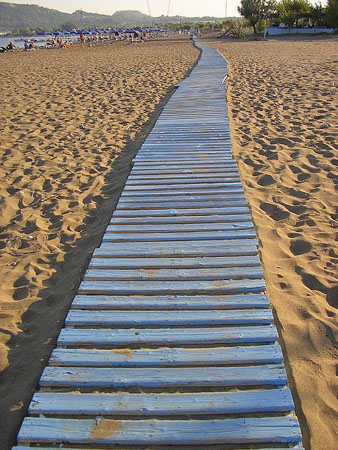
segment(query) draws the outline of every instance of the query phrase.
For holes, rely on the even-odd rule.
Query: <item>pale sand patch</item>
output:
[[[2,445],[8,448],[14,443],[16,433],[58,333],[92,251],[99,243],[127,174],[131,167],[131,158],[137,144],[149,132],[144,128],[160,102],[178,81],[182,79],[197,60],[199,52],[187,38],[175,39],[168,41],[155,41],[137,45],[117,43],[88,48],[73,47],[65,50],[41,50],[34,52],[1,55],[0,67],[2,84],[0,107],[1,156],[0,173],[0,257],[1,314],[0,337],[0,408]]]
[[[334,450],[337,445],[337,331],[338,284],[337,275],[338,250],[336,241],[338,164],[337,143],[337,117],[338,43],[335,38],[316,41],[240,42],[213,43],[229,62],[229,75],[227,81],[227,91],[233,143],[233,154],[237,161],[260,241],[260,248],[268,292],[279,326],[295,396],[295,400],[302,424],[305,446],[314,450]]]

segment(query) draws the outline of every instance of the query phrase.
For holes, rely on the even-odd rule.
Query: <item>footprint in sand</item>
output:
[[[272,204],[264,202],[260,204],[260,208],[269,215],[269,217],[276,221],[279,221],[287,219],[290,215],[288,211],[283,210],[277,206]]]
[[[264,175],[257,181],[259,185],[263,186],[267,186],[271,185],[275,183],[275,179],[270,175]]]
[[[311,244],[308,242],[304,240],[296,240],[292,242],[291,241],[290,250],[294,256],[299,255],[310,252],[312,248]]]

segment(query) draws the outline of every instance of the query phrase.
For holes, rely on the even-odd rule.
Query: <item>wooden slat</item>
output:
[[[58,340],[59,346],[67,346],[78,347],[83,346],[118,347],[131,345],[135,346],[144,345],[157,345],[180,346],[192,345],[233,344],[271,343],[277,341],[278,335],[275,326],[267,325],[260,326],[200,328],[197,333],[195,328],[171,328],[149,329],[139,329],[135,330],[125,329],[118,330],[114,329],[103,329],[65,328],[61,330]]]
[[[102,256],[103,254],[121,256],[127,256],[162,257],[171,256],[175,257],[182,256],[210,256],[247,256],[256,255],[258,242],[256,239],[236,239],[232,240],[190,241],[153,242],[151,245],[147,242],[127,243],[104,243],[95,251],[95,255]]]
[[[224,325],[247,325],[272,324],[273,318],[271,310],[265,309],[259,310],[234,310],[230,311],[226,310],[192,311],[139,311],[135,310],[127,311],[115,311],[99,310],[95,311],[77,310],[70,310],[66,318],[66,326],[91,326],[95,327],[99,326],[130,327],[161,326],[201,326]]]
[[[177,171],[173,173],[167,173],[163,174],[158,172],[147,174],[139,174],[133,171],[128,178],[128,182],[135,182],[138,180],[145,180],[148,184],[148,181],[155,181],[157,180],[161,183],[173,181],[174,183],[181,182],[177,180],[184,180],[207,179],[212,182],[217,179],[238,178],[239,176],[237,169],[225,171],[211,171],[209,170],[206,172],[199,171],[195,172],[191,170],[181,173]]]
[[[136,202],[122,202],[117,205],[116,210],[133,210],[137,209],[142,210],[150,210],[159,209],[163,210],[174,209],[193,209],[200,208],[204,209],[209,208],[218,208],[237,207],[246,206],[247,204],[244,195],[234,195],[235,199],[227,200],[229,199],[223,199],[219,201],[185,201],[178,201],[174,199],[169,202],[160,202],[152,203],[146,202],[142,203]]]
[[[303,445],[298,445],[290,447],[289,445],[286,447],[280,448],[282,447],[266,447],[263,443],[264,447],[261,446],[260,449],[265,450],[304,450]],[[191,450],[190,446],[179,445],[179,449],[175,446],[170,446],[171,449],[175,450],[179,450],[186,449]],[[31,450],[32,447],[19,446],[12,447],[12,450]],[[55,450],[55,447],[47,447],[39,445],[39,450]],[[63,450],[81,450],[84,448],[72,447],[73,448],[62,447]],[[205,450],[210,447],[203,446],[203,448],[199,446],[194,446],[194,450]],[[251,450],[247,448],[241,447],[241,449],[232,449],[235,450]],[[119,445],[119,450],[127,450]],[[214,447],[213,445],[212,450],[221,450]],[[89,447],[93,450],[100,450],[96,448]],[[252,450],[252,446],[251,449]]]
[[[289,389],[273,389],[271,390],[218,393],[198,393],[160,394],[84,394],[60,393],[35,393],[29,409],[29,414],[86,415],[106,415],[145,416],[190,415],[203,414],[207,415],[214,414],[268,413],[291,412],[294,408],[291,395]]]
[[[164,204],[184,201],[188,204],[193,201],[205,202],[222,201],[227,197],[231,199],[237,198],[244,198],[244,192],[239,190],[227,192],[220,194],[212,194],[196,195],[188,194],[171,196],[171,192],[170,190],[166,193],[170,195],[163,196],[143,195],[139,193],[135,195],[131,196],[130,195],[126,196],[122,194],[119,201],[119,205],[129,203],[133,203],[140,204],[144,203],[153,204],[157,203]]]
[[[211,215],[246,214],[248,213],[248,208],[244,201],[241,205],[225,207],[201,207],[197,209],[191,208],[175,208],[163,210],[159,209],[139,210],[140,209],[128,210],[123,210],[117,209],[113,214],[113,218],[118,217],[150,217],[159,216],[163,217],[178,216],[192,216]]]
[[[173,190],[190,190],[192,193],[199,189],[207,189],[211,191],[217,189],[224,189],[237,187],[242,185],[238,181],[232,182],[228,182],[222,181],[224,182],[203,183],[189,183],[165,184],[161,184],[159,183],[155,185],[126,185],[123,192],[138,191],[155,191],[172,189]]]
[[[195,177],[191,176],[183,178],[175,177],[177,178],[157,180],[148,179],[140,180],[129,177],[126,183],[126,187],[136,186],[165,185],[182,185],[210,183],[214,185],[218,183],[232,183],[240,181],[239,175],[235,176],[229,177],[224,177],[226,176],[218,177],[213,177],[212,181],[207,177]]]
[[[238,365],[245,364],[268,364],[283,363],[283,358],[282,353],[279,345],[275,344],[271,345],[247,346],[238,347],[190,348],[123,349],[118,350],[80,349],[56,348],[53,352],[50,361],[50,365],[61,366],[125,367],[157,367],[212,366]]]
[[[220,294],[245,293],[260,293],[266,290],[265,284],[263,280],[216,280],[211,281],[207,280],[181,281],[142,281],[136,280],[131,283],[127,281],[108,281],[104,280],[100,281],[88,281],[84,280],[79,287],[79,293],[86,293],[116,295],[158,295],[176,294],[185,295]]]
[[[78,295],[73,299],[72,308],[85,309],[114,309],[127,310],[131,309],[146,310],[152,309],[163,310],[176,310],[184,309],[188,310],[229,309],[267,308],[270,306],[266,295],[258,294],[249,294],[251,295],[207,296],[180,296],[176,295],[170,296],[159,295],[153,296],[115,296],[93,295]]]
[[[151,225],[153,224],[143,225],[130,225],[127,223],[122,225],[114,224],[114,222],[106,228],[106,234],[111,233],[142,233],[146,232],[151,233],[151,232],[164,233],[191,232],[222,231],[237,231],[254,229],[253,228],[252,222],[246,221],[241,222],[229,222],[221,223],[219,222],[202,224],[198,223],[180,224],[159,224]]]
[[[244,268],[249,267],[260,267],[260,262],[258,256],[241,256],[239,257],[218,257],[174,258],[158,258],[154,257],[150,258],[94,258],[90,261],[89,268],[120,268],[131,269],[136,268],[151,269],[196,268],[228,268],[233,267],[235,272],[240,267]]]
[[[243,213],[222,215],[223,214],[207,215],[199,215],[189,216],[179,215],[156,217],[157,216],[139,217],[118,217],[113,215],[110,222],[112,224],[138,224],[136,225],[143,224],[194,224],[217,223],[237,223],[247,220],[248,212],[244,211]]]
[[[71,419],[56,419],[29,417],[25,419],[18,437],[19,444],[31,441],[46,443],[52,443],[111,444],[145,445],[182,444],[238,444],[267,442],[268,443],[300,442],[301,438],[299,427],[296,419],[292,416],[284,417],[252,418],[245,418],[221,420],[193,420],[189,421],[171,420],[135,420],[87,419],[83,420]]]
[[[220,367],[214,367],[206,371],[204,367],[180,368],[102,368],[80,367],[46,367],[39,382],[42,387],[56,386],[64,386],[99,388],[153,388],[176,387],[188,388],[246,386],[282,386],[288,383],[284,365],[276,363],[276,365]]]
[[[156,280],[171,281],[208,280],[263,279],[263,273],[261,267],[230,267],[228,268],[176,268],[172,269],[158,268],[145,269],[141,268],[130,269],[126,268],[115,268],[95,269],[91,268],[86,271],[84,278],[85,281],[93,280],[97,281],[100,280],[104,281],[117,280],[133,280],[152,281]]]
[[[170,233],[163,232],[159,233],[153,232],[143,233],[139,232],[131,233],[122,233],[106,232],[101,242],[124,242],[128,241],[135,242],[152,242],[175,241],[198,241],[205,240],[203,241],[222,240],[247,239],[256,238],[256,234],[254,230],[246,229],[238,229],[233,231],[219,231],[183,232],[168,232]]]

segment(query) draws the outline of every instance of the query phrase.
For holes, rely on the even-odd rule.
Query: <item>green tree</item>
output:
[[[241,0],[241,4],[238,8],[238,12],[245,18],[249,21],[254,30],[254,34],[257,34],[257,25],[261,20],[269,18],[272,15],[276,8],[275,0]]]
[[[326,11],[326,22],[331,26],[336,29],[338,29],[338,0],[328,0]]]
[[[311,10],[311,3],[307,0],[282,0],[278,5],[279,17],[280,21],[287,25],[289,27],[298,26],[299,22],[301,18],[309,17]]]
[[[312,6],[311,5],[310,19],[311,17],[312,25],[315,26],[321,26],[325,24],[326,20],[325,7],[323,7],[321,3],[319,3]]]

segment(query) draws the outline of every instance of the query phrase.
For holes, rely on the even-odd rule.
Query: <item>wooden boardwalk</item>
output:
[[[262,271],[257,252],[257,240],[236,164],[231,155],[231,141],[222,81],[226,73],[226,62],[214,49],[201,45],[203,53],[199,63],[188,78],[181,83],[134,160],[134,165],[100,247],[95,252],[59,337],[57,345],[41,378],[39,390],[34,396],[18,436],[17,450],[31,447],[62,448],[177,449],[302,449],[300,430],[287,380],[281,349],[265,289]]]

